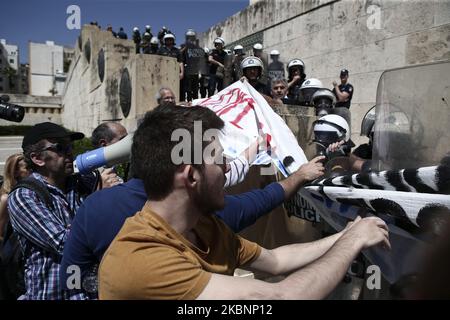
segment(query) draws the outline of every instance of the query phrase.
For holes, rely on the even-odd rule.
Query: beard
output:
[[[209,215],[213,214],[217,211],[223,209],[225,205],[224,198],[224,192],[223,188],[224,182],[223,180],[221,185],[214,185],[214,183],[210,183],[202,173],[204,182],[201,186],[199,191],[194,194],[194,202],[197,207],[202,213],[204,215]]]

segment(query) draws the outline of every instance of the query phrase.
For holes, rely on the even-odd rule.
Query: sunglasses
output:
[[[40,152],[45,151],[50,151],[55,152],[59,154],[67,154],[73,151],[73,146],[70,144],[54,143],[56,144],[52,144],[41,150],[40,151]]]

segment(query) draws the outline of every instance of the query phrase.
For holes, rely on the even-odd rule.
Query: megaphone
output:
[[[129,161],[131,150],[133,134],[128,134],[125,138],[111,145],[104,147],[98,148],[94,150],[78,155],[73,163],[74,173],[86,174],[100,167],[105,166],[111,166],[125,162]]]

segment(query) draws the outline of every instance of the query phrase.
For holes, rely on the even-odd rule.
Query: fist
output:
[[[303,165],[297,170],[296,174],[298,174],[302,176],[305,181],[311,181],[316,179],[324,174],[324,167],[321,161],[325,159],[325,157],[323,156],[318,156],[313,159],[309,162]]]

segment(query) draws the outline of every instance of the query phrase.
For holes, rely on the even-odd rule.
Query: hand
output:
[[[248,80],[247,79],[245,76],[244,77],[243,75],[240,79],[240,80],[242,83]]]
[[[301,79],[301,76],[299,75],[295,75],[293,78],[294,81],[297,82]]]
[[[333,81],[332,85],[333,83],[333,87],[336,87],[337,86],[337,82],[335,81]]]
[[[351,229],[352,227],[353,226],[362,219],[361,216],[357,216],[355,219],[355,220],[348,222],[346,226],[341,232],[342,234]]]
[[[102,172],[101,176],[103,189],[106,188],[108,188],[117,185],[121,183],[121,180],[114,171],[114,169],[112,168],[107,168]]]
[[[182,80],[184,77],[184,75],[181,71],[179,75],[180,80]]]
[[[343,237],[349,237],[353,238],[353,241],[360,241],[362,245],[362,249],[368,248],[378,244],[382,244],[385,248],[390,250],[391,246],[389,240],[389,233],[387,225],[384,221],[377,217],[369,217],[362,219],[355,219],[354,223],[350,226],[348,228],[344,233]]]
[[[338,151],[338,150],[345,142],[346,141],[342,140],[341,141],[333,143],[328,146],[326,150],[327,153],[333,153],[337,151]]]
[[[313,159],[309,162],[305,164],[304,164],[294,173],[300,175],[301,175],[304,181],[306,182],[311,181],[323,175],[324,173],[324,167],[322,163],[320,161],[324,160],[326,156],[318,156]]]

